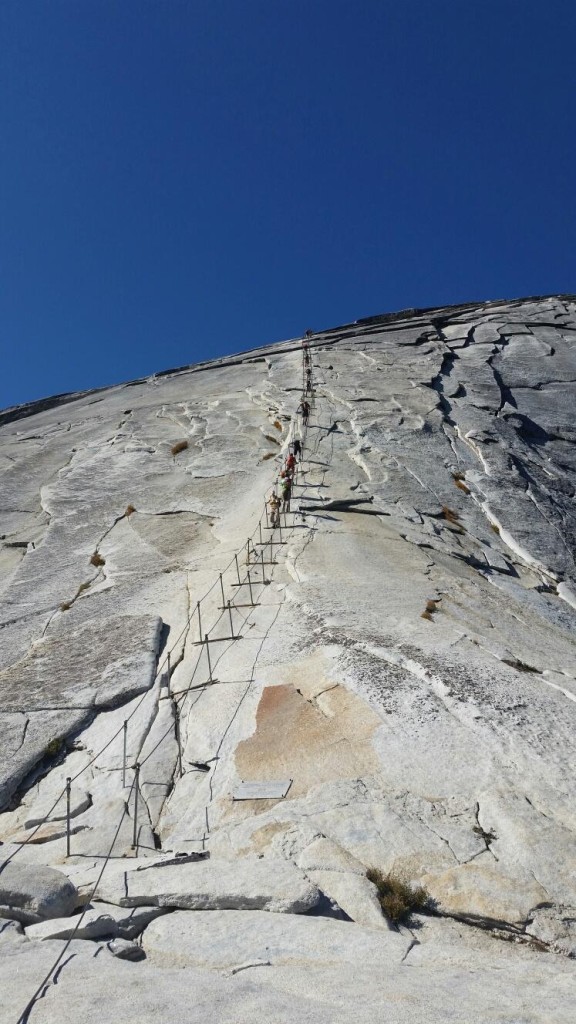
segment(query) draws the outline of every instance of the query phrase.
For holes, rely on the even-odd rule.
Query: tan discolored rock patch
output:
[[[371,744],[372,734],[380,723],[377,715],[358,697],[338,684],[316,698],[308,699],[290,683],[264,688],[257,712],[255,734],[238,745],[235,756],[237,772],[242,779],[252,781],[286,778],[293,780],[287,799],[304,796],[311,787],[326,781],[353,778],[378,771],[378,763]],[[246,801],[246,807],[257,805],[258,810],[264,810],[263,801]]]

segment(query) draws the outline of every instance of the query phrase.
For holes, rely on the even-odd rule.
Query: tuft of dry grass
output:
[[[175,443],[171,448],[171,452],[172,456],[175,456],[188,448],[189,444],[187,440],[182,440]]]
[[[283,427],[281,422],[277,419],[273,421],[273,425],[276,429],[282,432],[283,431]]]
[[[276,438],[270,435],[264,435],[265,439],[272,443],[276,445],[280,445],[280,441]]]
[[[399,875],[391,873],[385,874],[377,868],[372,867],[367,870],[366,876],[377,888],[378,899],[383,912],[387,918],[396,924],[408,920],[413,912],[432,908],[432,900],[426,889],[420,886],[413,886]]]
[[[453,510],[446,506],[442,506],[442,515],[447,521],[457,525],[459,525],[459,514]]]
[[[69,602],[64,602],[60,604],[60,611],[64,612],[65,611],[69,610],[71,607],[71,603]]]
[[[90,564],[96,567],[101,567],[105,565],[105,560],[97,550],[92,555],[90,559]]]
[[[465,484],[461,478],[454,477],[454,482],[457,487],[466,494],[470,494],[470,488]]]
[[[495,533],[500,534],[500,527],[494,523],[492,523],[490,524],[491,528]]]
[[[124,514],[126,518],[127,517],[131,516],[136,510],[134,506],[130,504],[126,507],[126,509]]]
[[[437,599],[430,599],[426,601],[425,610],[421,613],[421,617],[429,621],[432,621],[432,617],[434,613],[438,610],[438,606],[441,599],[439,598]]]
[[[465,533],[466,532],[459,520],[460,519],[459,514],[447,506],[442,506],[441,515],[455,530],[461,533]]]
[[[266,461],[272,458],[274,458],[276,453],[272,452],[271,452],[264,454],[261,461]]]
[[[76,598],[81,594],[87,590],[91,585],[91,581],[84,581],[79,587],[77,593],[74,598]]]

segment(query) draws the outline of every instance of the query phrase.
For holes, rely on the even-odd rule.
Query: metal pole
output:
[[[175,728],[175,734],[177,745],[178,767],[179,775],[181,778],[183,774],[182,765],[181,737],[180,734],[180,721],[178,712],[176,709]]]
[[[209,645],[208,634],[205,634],[205,643],[207,655],[208,663],[209,675],[209,679],[208,681],[212,682],[212,671]]]
[[[250,596],[250,600],[251,604],[254,604],[253,599],[252,587],[251,580],[250,572],[248,572],[247,577],[249,588]]]
[[[269,525],[268,514],[268,509],[267,504],[265,501],[264,507],[266,523],[266,524],[267,529]]]
[[[167,652],[167,665],[168,685],[170,684],[171,669],[170,652]]]
[[[264,549],[262,546],[261,551],[261,559],[262,579],[262,583],[265,583],[265,575],[264,554]]]
[[[259,530],[259,541],[262,546],[263,541],[262,538],[262,528],[261,519],[258,524]]]
[[[202,635],[201,618],[200,603],[198,600],[197,605],[198,622],[199,634],[199,641],[202,642]]]
[[[70,814],[71,792],[71,777],[67,777],[66,782],[66,856],[70,858]]]
[[[280,514],[278,518],[278,522],[279,538],[281,544],[282,542],[281,521],[281,519]]]
[[[138,813],[139,791],[139,779],[140,767],[139,763],[136,763],[135,768],[134,786],[135,790],[134,812],[133,831],[133,837],[132,848],[137,850],[138,846]]]
[[[126,786],[126,772],[127,750],[127,738],[128,720],[124,720],[123,727],[123,760],[122,781],[122,785],[124,789]]]
[[[236,553],[235,558],[235,560],[237,572],[238,584],[240,585],[241,583],[239,570],[238,557]]]
[[[233,623],[232,618],[231,603],[229,599],[227,603],[230,625],[230,633],[232,637],[234,636]]]
[[[226,603],[224,590],[222,573],[219,574],[219,575],[221,590],[222,601],[222,605],[225,606]]]

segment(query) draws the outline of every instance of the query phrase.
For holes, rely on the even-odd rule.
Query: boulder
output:
[[[19,921],[25,924],[31,924],[47,919],[66,916],[74,910],[78,896],[77,889],[61,871],[48,867],[10,862],[0,868],[0,917]]]
[[[145,951],[135,942],[121,938],[117,938],[108,943],[108,948],[112,955],[119,959],[131,961],[139,961],[146,958]]]
[[[108,880],[104,876],[97,890],[100,899],[125,907],[147,906],[170,907],[191,910],[266,910],[279,913],[305,913],[313,909],[320,901],[321,893],[295,866],[284,860],[266,860],[255,858],[242,858],[233,862],[213,859],[165,866],[157,865],[123,873]]]

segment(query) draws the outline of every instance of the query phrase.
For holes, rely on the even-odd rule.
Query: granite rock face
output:
[[[122,1011],[127,1019],[177,1018],[211,1020],[338,1020],[449,1021],[457,999],[461,1020],[559,1022],[571,1019],[574,996],[576,645],[576,300],[572,295],[387,314],[316,334],[310,339],[314,392],[308,430],[297,413],[303,378],[300,339],[90,393],[63,396],[0,413],[0,879],[2,914],[20,922],[2,931],[0,978],[14,1020],[72,933],[72,956],[33,1011],[38,1021],[91,1020],[90,998],[99,993],[98,1020]],[[433,912],[396,931],[383,916],[368,867],[426,886]],[[274,533],[263,510],[291,440],[305,443],[289,513]],[[71,898],[43,914],[32,890],[15,887],[11,871],[36,877],[57,870]],[[255,799],[237,799],[240,782],[259,784]]]

